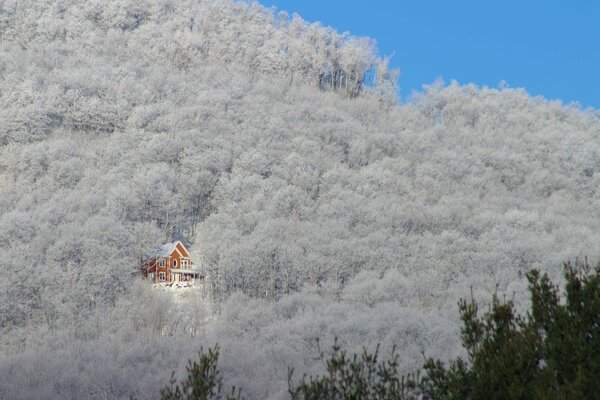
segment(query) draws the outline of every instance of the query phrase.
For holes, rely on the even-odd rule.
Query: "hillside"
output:
[[[486,299],[497,288],[525,305],[523,273],[533,266],[560,277],[561,261],[576,257],[600,258],[600,123],[597,112],[529,96],[524,90],[435,83],[401,105],[394,101],[396,71],[389,71],[372,40],[343,34],[251,3],[201,0],[108,1],[102,2],[29,0],[0,3],[0,268],[0,398],[154,398],[175,369],[180,372],[201,347],[221,343],[224,376],[252,398],[285,398],[287,365],[306,372],[317,371],[315,337],[329,344],[336,335],[351,350],[381,342],[384,350],[397,343],[405,372],[419,366],[423,349],[443,358],[458,354],[456,301],[472,289],[477,299]],[[191,297],[184,312],[169,294],[151,290],[135,278],[140,255],[157,244],[174,238],[184,240],[211,273],[210,297],[217,315],[208,319],[203,297]],[[375,70],[373,84],[362,83]]]

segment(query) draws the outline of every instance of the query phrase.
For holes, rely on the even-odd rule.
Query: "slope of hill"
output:
[[[600,257],[600,122],[596,113],[530,96],[522,90],[433,84],[406,104],[393,104],[394,74],[376,54],[372,40],[351,37],[253,4],[226,1],[37,1],[6,1],[0,5],[0,260],[4,273],[0,283],[0,397],[5,398],[153,398],[175,368],[179,372],[200,346],[221,342],[224,374],[252,398],[285,398],[287,365],[306,372],[318,370],[314,337],[321,336],[326,344],[336,335],[351,349],[382,342],[385,349],[397,342],[406,372],[420,364],[422,349],[443,357],[458,354],[456,301],[473,287],[475,296],[484,298],[499,285],[500,292],[513,293],[523,305],[523,271],[534,266],[557,274],[562,260],[578,256]],[[184,313],[165,295],[133,282],[140,254],[160,242],[176,238],[190,242],[211,273],[211,294],[218,316],[207,320],[203,299],[191,299]],[[378,80],[372,87],[361,84],[373,66]]]

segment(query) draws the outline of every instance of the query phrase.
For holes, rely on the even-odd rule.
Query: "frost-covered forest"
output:
[[[336,335],[348,349],[398,346],[404,372],[422,365],[422,352],[445,359],[459,354],[457,300],[473,291],[475,298],[487,301],[496,289],[526,304],[524,272],[533,266],[560,278],[562,261],[578,257],[600,258],[600,124],[598,112],[533,97],[518,89],[434,83],[402,104],[395,101],[397,75],[378,54],[373,40],[353,37],[253,3],[212,0],[85,1],[81,0],[4,0],[0,6],[0,270],[0,399],[92,398],[97,399],[156,398],[174,370],[180,372],[199,349],[220,342],[222,371],[226,379],[252,398],[286,398],[288,365],[308,374],[320,371],[315,338],[326,348]],[[140,257],[154,245],[173,239],[182,239],[211,274],[206,297],[194,293],[185,303],[175,303],[169,293],[152,290],[136,276]]]

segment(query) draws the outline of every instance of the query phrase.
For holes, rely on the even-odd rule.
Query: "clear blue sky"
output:
[[[348,31],[357,36],[369,36],[376,39],[381,56],[394,54],[391,65],[400,69],[400,95],[404,100],[415,90],[421,90],[423,84],[431,83],[438,77],[448,83],[454,79],[460,82],[496,87],[503,80],[511,87],[523,87],[533,95],[541,95],[549,99],[559,99],[566,103],[578,101],[583,107],[600,108],[600,1],[584,0],[505,0],[501,1],[481,0],[414,0],[410,1],[380,0],[361,1],[343,0],[259,0],[262,4],[292,13],[296,12],[306,20],[313,22],[318,21],[341,32]]]

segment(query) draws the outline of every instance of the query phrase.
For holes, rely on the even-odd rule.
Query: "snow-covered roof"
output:
[[[164,244],[153,249],[151,253],[150,252],[149,257],[156,257],[154,258],[165,257],[163,258],[169,257],[176,249],[177,251],[177,245],[182,242],[178,241],[174,241],[174,242]]]

